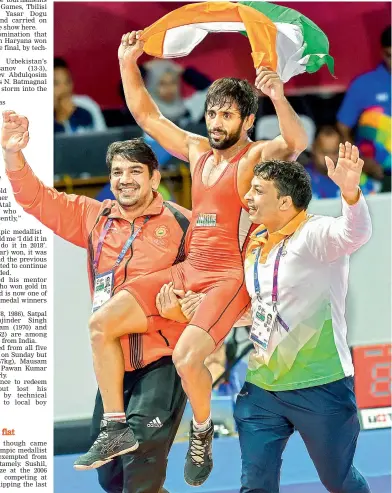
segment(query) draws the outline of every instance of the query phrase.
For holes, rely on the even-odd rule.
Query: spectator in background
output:
[[[86,96],[75,96],[73,93],[73,82],[71,73],[67,64],[62,58],[54,58],[54,133],[66,133],[70,134],[85,131],[101,131],[106,129],[104,119],[99,107],[92,99]]]
[[[318,199],[340,197],[340,188],[328,177],[325,159],[326,155],[336,163],[338,156],[339,143],[343,140],[339,132],[334,126],[327,125],[319,128],[316,133],[311,152],[310,161],[305,167],[311,178],[312,194],[314,199]],[[371,193],[375,193],[376,190],[375,183],[364,174],[362,174],[360,186],[364,195]]]
[[[381,48],[382,62],[372,71],[362,74],[354,80],[348,89],[337,116],[338,125],[344,140],[351,140],[351,131],[356,127],[354,140],[357,144],[365,161],[364,172],[376,179],[382,181],[382,191],[391,191],[391,185],[391,25],[383,31],[381,38]]]
[[[181,79],[196,89],[196,91],[204,91],[210,86],[211,82],[207,77],[193,68],[185,68],[169,60],[153,60],[143,64],[146,73],[142,74],[145,80],[147,90],[150,94],[159,108],[164,117],[181,126],[185,126],[192,122],[197,124],[203,116],[203,108],[198,116],[193,115],[181,95]]]
[[[140,67],[141,74],[148,90],[164,116],[179,125],[186,126],[190,123],[198,123],[204,119],[204,109],[205,93],[207,89],[211,84],[211,80],[193,67],[185,68],[171,61],[158,59],[147,62]],[[119,90],[124,106],[120,111],[120,113],[110,117],[109,126],[136,125],[136,123],[126,105],[124,92],[121,81],[119,85]],[[197,91],[193,95],[187,98],[182,98],[181,93],[181,82],[185,82]]]

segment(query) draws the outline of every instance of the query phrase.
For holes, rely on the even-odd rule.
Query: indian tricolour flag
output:
[[[251,47],[251,53],[255,68],[264,66],[276,71],[285,83],[292,77],[303,72],[315,72],[325,63],[333,74],[333,59],[329,54],[329,44],[326,35],[309,19],[292,9],[261,1],[243,2],[228,2],[220,1],[189,4],[169,13],[143,31],[141,39],[145,41],[144,51],[150,55],[161,58],[173,58],[186,56],[211,32],[237,32],[248,36]]]

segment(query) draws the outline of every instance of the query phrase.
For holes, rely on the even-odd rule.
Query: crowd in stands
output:
[[[299,99],[305,111],[296,109],[302,119],[309,138],[309,148],[301,155],[300,160],[310,174],[314,199],[332,198],[338,196],[338,189],[328,177],[324,156],[330,156],[334,161],[338,142],[349,140],[357,144],[365,163],[361,186],[363,193],[368,194],[391,191],[391,26],[381,34],[381,59],[376,68],[357,77],[350,85],[344,95],[339,95],[333,100],[340,102],[333,115],[310,108],[305,95]],[[211,82],[208,77],[191,67],[185,68],[169,60],[152,60],[142,65],[141,70],[147,88],[163,115],[183,128],[203,122],[205,94]],[[135,122],[125,105],[123,89],[120,82],[118,90],[124,103],[122,108],[101,110],[98,104],[87,96],[74,95],[72,74],[67,62],[59,57],[54,59],[54,133],[59,134],[77,134],[88,132],[101,132],[110,127],[133,126]],[[275,138],[279,131],[276,117],[265,108],[265,101],[261,100],[260,109],[254,128],[254,138]],[[144,136],[157,154],[160,164],[164,167],[173,158],[148,136]],[[195,89],[192,97],[184,98],[180,95],[183,81]],[[99,199],[110,197],[110,190],[106,187]]]

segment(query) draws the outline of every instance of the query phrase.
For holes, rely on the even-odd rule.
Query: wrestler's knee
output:
[[[204,364],[203,356],[197,349],[193,348],[189,348],[185,351],[183,347],[177,346],[174,350],[172,357],[174,364],[176,368],[177,372],[181,378],[195,376],[202,368]]]
[[[91,316],[88,323],[91,343],[95,344],[99,344],[104,342],[110,339],[110,334],[109,327],[107,323],[106,317],[107,316],[103,315],[99,310],[94,313]]]

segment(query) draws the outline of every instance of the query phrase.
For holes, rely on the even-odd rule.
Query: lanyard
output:
[[[276,305],[278,293],[278,273],[280,261],[283,251],[285,245],[289,237],[286,237],[279,249],[275,260],[273,276],[272,302]],[[261,246],[257,252],[254,267],[254,280],[255,292],[259,297],[260,291],[260,286],[258,278],[258,265],[261,252]]]
[[[273,279],[272,300],[275,312],[276,310],[276,305],[278,297],[278,273],[279,269],[280,261],[285,245],[287,241],[290,237],[286,237],[279,249],[274,264]],[[257,253],[254,266],[254,281],[255,291],[259,299],[260,293],[260,286],[258,278],[258,265],[261,252],[261,246]],[[285,322],[281,318],[278,313],[277,318],[279,322],[284,328],[287,332],[289,328]]]
[[[150,216],[146,216],[142,225],[135,231],[132,234],[128,239],[118,257],[112,269],[113,271],[120,264],[124,257],[126,253],[131,246],[143,227],[147,222],[150,218]],[[113,222],[113,218],[107,219],[107,221],[100,235],[97,247],[97,251],[95,259],[93,264],[95,274],[97,271],[98,265],[101,254],[104,241],[105,237]]]

